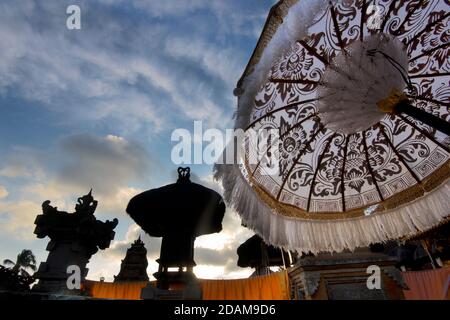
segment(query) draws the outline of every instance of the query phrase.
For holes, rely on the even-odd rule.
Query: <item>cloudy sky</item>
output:
[[[77,197],[87,193],[92,186],[99,204],[96,215],[101,220],[116,218],[120,220],[112,246],[91,258],[89,279],[97,279],[102,276],[109,280],[117,273],[126,249],[141,233],[147,245],[150,274],[156,271],[161,239],[147,237],[125,213],[126,204],[131,197],[141,191],[173,182],[177,166],[171,162],[171,151],[176,143],[170,140],[173,129],[182,128],[192,131],[196,120],[202,120],[204,130],[211,128],[225,129],[232,127],[232,117],[236,102],[232,92],[251,54],[270,8],[277,1],[271,0],[100,0],[95,1],[29,0],[0,0],[0,259],[13,258],[24,248],[32,249],[40,262],[46,259],[48,239],[38,240],[33,234],[35,216],[41,212],[41,203],[48,199],[61,210],[72,211]],[[221,233],[198,238],[196,242],[196,275],[206,278],[231,278],[248,276],[252,271],[237,268],[236,247],[253,233],[240,226],[240,221],[234,212],[227,210]],[[192,165],[193,180],[220,191],[220,186],[211,179],[211,165]],[[81,30],[67,30],[66,25],[66,7],[73,4],[81,7]]]

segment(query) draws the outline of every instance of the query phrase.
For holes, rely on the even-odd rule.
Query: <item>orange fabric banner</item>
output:
[[[132,300],[140,300],[140,297],[142,288],[146,287],[149,282],[148,281],[136,282],[126,282],[112,283],[108,282],[86,281],[83,285],[83,287],[91,297],[105,299]]]
[[[410,290],[404,290],[404,295],[406,300],[441,300],[448,299],[448,289],[450,273],[450,267],[437,269],[420,271],[403,272],[402,274],[405,281]]]
[[[289,280],[287,271],[283,271],[264,276],[245,279],[231,280],[202,280],[203,300],[290,300],[290,293]]]
[[[287,271],[283,271],[264,276],[244,279],[230,280],[211,280],[199,279],[202,286],[203,294],[203,300],[290,300],[290,293],[289,280]],[[83,282],[83,288],[92,298],[107,299],[132,300],[140,300],[141,291],[149,282],[122,282],[116,283],[89,281]]]

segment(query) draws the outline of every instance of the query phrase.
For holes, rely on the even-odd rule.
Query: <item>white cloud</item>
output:
[[[35,238],[33,233],[34,227],[34,221],[37,215],[41,213],[41,206],[35,202],[24,200],[25,201],[9,202],[4,202],[0,200],[0,232],[21,240],[30,240]]]
[[[49,2],[42,6],[45,13],[37,14],[30,5],[20,3],[17,7],[7,6],[0,15],[0,92],[16,90],[25,98],[43,103],[46,107],[71,119],[95,121],[113,119],[121,130],[139,130],[143,124],[151,124],[150,128],[156,131],[166,127],[172,116],[178,114],[192,120],[202,119],[216,126],[223,124],[224,112],[230,120],[234,104],[232,88],[245,61],[242,53],[230,47],[226,49],[208,40],[207,33],[197,35],[200,40],[184,43],[182,38],[174,38],[175,30],[162,31],[149,36],[149,25],[135,24],[133,31],[120,23],[127,23],[105,15],[102,28],[83,29],[76,35],[68,33],[60,26],[61,20],[57,14],[61,8],[60,4]],[[178,12],[186,14],[185,9],[192,10],[205,7],[215,11],[218,5],[207,1],[190,1],[183,6],[177,1],[153,1],[147,2],[135,1],[136,8],[148,7],[148,12],[164,14]],[[117,49],[118,44],[128,43],[126,53]],[[94,8],[84,1],[83,5],[88,12]],[[45,23],[41,21],[43,14],[50,18]],[[208,80],[208,76],[218,78],[220,82]],[[42,22],[42,30],[34,26]],[[169,54],[159,48],[169,48]],[[96,11],[89,13],[94,16],[100,14]],[[197,65],[193,66],[191,60],[197,61]],[[168,99],[157,95],[166,95]],[[88,20],[87,25],[94,23]]]
[[[131,182],[145,181],[146,177],[149,173],[149,167],[150,157],[141,144],[118,137],[109,135],[105,137],[100,137],[88,134],[70,136],[62,140],[60,145],[64,155],[63,164],[60,168],[57,177],[57,183],[84,188],[93,188],[98,194],[105,195],[116,195],[119,190]]]
[[[107,195],[99,195],[95,198],[99,201],[98,210],[100,212],[106,212],[120,214],[125,214],[127,205],[131,198],[137,194],[141,193],[143,190],[138,189],[131,187],[120,187],[115,194]]]
[[[200,65],[200,66],[226,83],[231,92],[235,83],[230,79],[238,79],[242,70],[241,63],[243,59],[240,57],[240,53],[234,48],[221,48],[217,47],[212,44],[199,39],[175,38],[165,44],[167,53],[175,57],[182,58],[186,58],[192,60]]]
[[[18,89],[22,96],[34,101],[44,102],[45,105],[55,111],[90,120],[98,120],[100,116],[104,118],[113,118],[119,122],[145,122],[153,123],[155,129],[160,128],[162,119],[154,114],[158,109],[155,105],[150,103],[150,97],[144,94],[140,94],[133,90],[124,90],[122,83],[132,82],[136,75],[135,70],[128,71],[127,67],[130,63],[131,56],[120,59],[115,52],[108,52],[99,46],[101,37],[105,37],[98,29],[84,34],[83,42],[76,41],[72,42],[70,38],[65,36],[63,27],[57,28],[54,19],[49,19],[46,32],[39,32],[33,25],[33,19],[40,20],[39,16],[30,11],[28,22],[21,5],[14,9],[6,5],[6,11],[0,15],[0,36],[3,40],[0,44],[0,86],[4,90]],[[59,6],[54,3],[44,5],[49,17],[54,17]],[[78,102],[70,101],[72,95]],[[109,22],[106,26],[114,29]]]
[[[1,185],[0,186],[0,199],[6,198],[9,194],[9,193],[5,187]]]
[[[70,124],[73,120],[82,121],[114,120],[120,130],[137,131],[145,125],[155,131],[166,128],[172,117],[178,114],[188,119],[209,121],[213,127],[223,125],[223,120],[228,118],[230,124],[235,99],[232,94],[232,89],[245,65],[248,54],[235,44],[230,44],[220,36],[228,33],[241,34],[252,34],[256,24],[259,28],[266,10],[256,0],[249,3],[204,0],[180,1],[169,0],[163,1],[117,1],[103,0],[99,5],[88,1],[81,1],[82,12],[85,23],[83,29],[75,33],[65,30],[64,4],[54,1],[47,1],[36,6],[34,2],[25,0],[13,5],[3,5],[0,17],[0,93],[15,92],[29,100],[42,102],[44,106],[61,115],[61,119],[71,119],[64,124]],[[139,12],[162,19],[136,20],[131,22],[126,16],[113,14],[108,8],[131,4]],[[192,32],[166,19],[183,16],[187,17],[201,10],[206,20],[198,20],[196,24],[188,25]],[[201,23],[207,23],[208,28],[201,27]]]
[[[31,183],[20,189],[17,195],[18,200],[4,201],[0,195],[0,231],[8,234],[16,239],[29,240],[36,239],[33,233],[34,227],[34,221],[37,215],[42,213],[41,204],[46,200],[50,200],[52,205],[58,208],[59,211],[73,212],[76,198],[85,194],[90,191],[73,188],[70,186],[59,184],[54,181],[40,183]],[[127,221],[125,210],[129,200],[141,190],[129,187],[123,187],[118,189],[116,193],[106,194],[94,194],[94,197],[99,203],[95,214],[98,219],[103,220],[117,217],[123,225]]]
[[[225,267],[223,266],[200,265],[199,265],[198,265],[194,267],[194,273],[199,277],[206,279],[210,279],[221,278],[225,273]]]
[[[75,188],[71,186],[60,184],[55,181],[50,181],[44,184],[40,183],[30,184],[23,187],[21,191],[24,195],[31,199],[35,199],[36,203],[41,203],[46,200],[50,200],[52,205],[58,207],[59,210],[71,212],[74,211],[75,204],[74,200],[78,197],[87,193],[90,190],[81,188]],[[93,194],[94,198],[98,201],[98,205],[96,215],[101,216],[106,213],[110,216],[119,217],[124,215],[129,200],[135,195],[143,191],[132,187],[119,187],[116,192],[104,194],[97,194],[94,189]]]
[[[0,177],[13,178],[20,178],[37,179],[41,178],[45,176],[43,165],[43,163],[45,160],[45,155],[38,151],[32,148],[26,147],[20,147],[16,146],[3,160],[3,163],[0,163]]]
[[[26,177],[31,175],[30,171],[26,168],[20,165],[15,164],[11,164],[0,169],[0,176],[9,177],[9,178],[22,177]]]
[[[206,235],[197,238],[195,242],[195,248],[202,248],[216,250],[222,250],[228,246],[230,242],[230,240],[228,236],[223,234],[224,233],[214,233],[216,234]]]
[[[1,230],[19,238],[33,239],[33,223],[36,216],[41,213],[41,205],[43,201],[48,200],[61,211],[73,212],[76,199],[80,196],[88,193],[92,186],[94,196],[99,202],[96,214],[99,218],[124,217],[127,204],[132,197],[142,191],[132,185],[145,180],[149,174],[149,165],[150,159],[144,148],[137,143],[116,135],[109,135],[102,137],[91,135],[75,135],[64,138],[57,148],[59,156],[58,161],[61,166],[59,170],[54,168],[52,163],[46,163],[47,167],[41,167],[45,161],[41,158],[42,154],[31,149],[17,148],[16,153],[7,159],[5,167],[1,172],[11,179],[20,178],[19,186],[7,191],[4,186],[0,186],[0,201]],[[1,200],[6,198],[9,192],[8,202]]]
[[[162,17],[173,16],[177,17],[184,16],[188,16],[197,13],[201,10],[206,11],[206,14],[211,16],[210,27],[215,29],[218,35],[242,35],[258,37],[271,5],[275,4],[279,0],[273,0],[272,4],[265,2],[263,7],[260,0],[233,1],[215,0],[192,0],[188,1],[170,0],[160,1],[130,0],[135,7],[146,11],[150,15],[156,17]],[[101,0],[110,4],[112,0]]]
[[[158,1],[136,0],[100,0],[104,3],[110,5],[127,2],[130,3],[137,8],[141,10],[145,10],[148,14],[154,17],[171,16],[180,16],[188,14],[200,9],[208,7],[211,0],[194,0],[184,1],[172,0]]]

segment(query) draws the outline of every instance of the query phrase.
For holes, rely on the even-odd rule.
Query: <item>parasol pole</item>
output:
[[[262,262],[264,267],[266,271],[266,275],[269,274],[269,269],[270,271],[269,264],[268,254],[267,252],[268,248],[263,241],[260,242],[261,248],[261,252]]]
[[[400,102],[395,108],[396,113],[404,113],[426,124],[431,127],[436,129],[446,134],[446,135],[450,135],[450,124],[446,121],[432,114],[415,107],[414,107],[407,102]]]
[[[400,99],[393,109],[397,113],[404,113],[424,123],[429,126],[438,130],[446,134],[446,135],[450,135],[450,124],[446,121],[432,114],[418,108],[412,106],[409,102],[405,95],[401,95],[397,97]],[[414,92],[412,84],[407,72],[402,65],[393,58],[384,52],[380,50],[375,49],[367,50],[367,55],[372,57],[376,54],[380,54],[399,72],[406,84],[410,92]],[[442,105],[447,105],[449,104],[439,101],[435,101],[431,99],[424,97],[417,97],[412,95],[408,95],[409,98],[423,100],[428,101]]]
[[[287,254],[288,252],[288,256],[290,263],[291,266],[294,262],[294,261],[293,257],[290,251],[288,249]]]
[[[286,264],[283,250],[284,249],[280,248],[282,258],[283,266],[283,270],[287,269],[286,268]]]
[[[422,239],[421,242],[422,246],[426,252],[431,262],[432,268],[435,269],[436,269],[436,267],[433,259],[428,249],[428,247],[426,241]]]

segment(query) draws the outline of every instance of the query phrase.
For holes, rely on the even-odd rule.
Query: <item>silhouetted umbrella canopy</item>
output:
[[[237,264],[240,267],[244,268],[249,267],[253,268],[261,266],[282,266],[285,262],[287,267],[290,265],[290,258],[288,253],[283,250],[284,258],[284,263],[281,253],[281,249],[265,244],[262,239],[258,235],[254,235],[238,247],[237,252],[239,258]],[[265,254],[268,257],[264,257]],[[264,261],[265,258],[268,261]]]
[[[164,236],[168,233],[173,233],[178,231],[187,232],[191,232],[195,237],[208,234],[222,231],[222,222],[225,210],[225,205],[221,196],[216,192],[199,184],[193,183],[189,180],[189,168],[184,169],[178,168],[179,178],[176,183],[149,190],[137,195],[131,199],[126,210],[127,212],[140,227],[151,236],[158,237]]]

